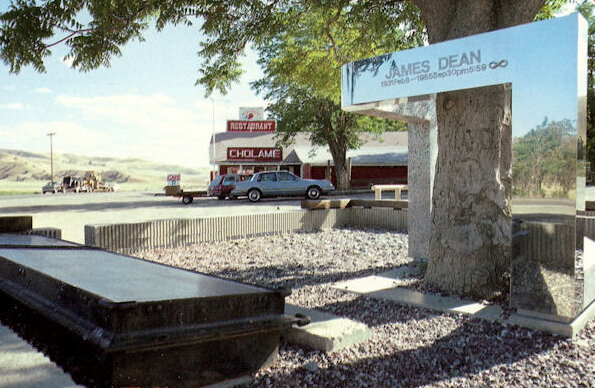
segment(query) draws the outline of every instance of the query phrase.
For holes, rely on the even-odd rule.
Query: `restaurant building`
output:
[[[216,166],[215,174],[239,173],[250,174],[261,171],[287,170],[303,178],[328,179],[336,185],[333,159],[327,147],[312,146],[307,133],[301,133],[296,136],[292,145],[288,147],[277,147],[273,125],[268,127],[263,124],[252,125],[252,128],[266,128],[266,130],[248,130],[249,124],[239,124],[229,121],[228,128],[236,128],[222,133],[214,133],[210,143],[210,163]],[[368,188],[373,184],[386,184],[393,183],[406,184],[407,180],[408,132],[387,132],[379,136],[364,134],[366,142],[358,149],[347,151],[348,167],[351,173],[350,180],[352,188]]]

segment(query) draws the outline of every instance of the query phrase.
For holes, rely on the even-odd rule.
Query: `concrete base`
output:
[[[512,324],[537,330],[544,331],[568,337],[574,337],[587,323],[587,322],[595,317],[595,302],[592,302],[582,313],[571,322],[567,323],[544,319],[537,317],[524,315],[520,313],[514,314],[509,317],[508,322]]]
[[[370,330],[365,324],[331,314],[287,304],[285,306],[285,314],[289,315],[302,314],[309,316],[311,319],[311,323],[302,327],[293,326],[284,336],[287,341],[293,344],[299,345],[326,352],[333,352],[350,346],[368,340],[370,336]]]
[[[442,312],[455,313],[461,313],[475,317],[497,321],[503,321],[503,314],[502,310],[499,306],[485,305],[469,300],[446,297],[442,297],[438,295],[426,294],[401,287],[390,286],[396,282],[389,278],[381,276],[371,276],[333,284],[333,288],[356,293],[377,299],[391,301],[415,307],[420,307]]]
[[[568,337],[574,337],[595,315],[595,302],[591,303],[580,315],[571,322],[567,323],[553,321],[534,316],[529,316],[517,313],[505,318],[501,307],[494,305],[484,305],[471,300],[459,299],[430,294],[426,294],[401,287],[395,287],[395,275],[399,276],[394,270],[384,274],[346,281],[333,284],[334,288],[367,296],[375,299],[391,301],[401,304],[442,312],[463,314],[478,318],[510,324]]]

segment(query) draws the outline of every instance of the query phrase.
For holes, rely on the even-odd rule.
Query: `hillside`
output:
[[[205,187],[208,181],[209,168],[193,169],[184,166],[166,165],[146,160],[131,158],[93,157],[71,154],[54,154],[54,181],[61,181],[62,177],[68,175],[83,175],[87,171],[92,170],[100,174],[103,180],[117,183],[124,190],[160,190],[166,183],[166,176],[171,173],[180,173],[182,177],[182,186]],[[36,153],[18,150],[0,149],[0,192],[22,192],[39,191],[40,186],[50,180],[50,158],[49,153]]]

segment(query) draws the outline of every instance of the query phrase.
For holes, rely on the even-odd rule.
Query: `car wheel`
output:
[[[309,188],[308,189],[306,194],[308,198],[314,200],[319,198],[321,194],[321,191],[319,187],[314,186]]]
[[[216,197],[220,200],[224,200],[226,198],[225,195],[221,195]]]
[[[229,200],[236,200],[237,198],[236,196],[230,195],[228,197]]]
[[[186,204],[187,205],[192,203],[193,201],[193,197],[189,196],[184,196],[182,199],[183,204]]]
[[[252,202],[258,202],[261,198],[261,192],[257,189],[252,189],[247,192],[248,199]]]

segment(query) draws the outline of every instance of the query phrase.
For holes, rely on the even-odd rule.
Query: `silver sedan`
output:
[[[332,183],[326,180],[303,179],[287,171],[276,171],[272,172],[262,172],[254,174],[253,178],[249,181],[238,182],[235,187],[231,192],[231,197],[247,196],[251,202],[257,202],[263,197],[290,196],[303,195],[310,199],[318,199],[322,194],[326,194],[334,189]]]

